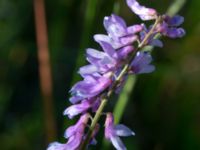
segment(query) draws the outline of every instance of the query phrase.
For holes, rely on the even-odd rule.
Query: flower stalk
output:
[[[112,143],[115,148],[119,150],[127,150],[120,138],[122,136],[132,136],[136,134],[126,126],[121,124],[115,125],[114,122],[114,115],[110,112],[103,112],[108,100],[114,92],[118,94],[123,87],[129,74],[133,74],[134,75],[144,73],[150,73],[155,70],[155,66],[151,64],[152,60],[151,54],[143,49],[147,46],[152,46],[163,47],[163,42],[156,38],[157,35],[167,36],[173,38],[181,37],[185,35],[184,29],[179,27],[183,22],[184,18],[178,15],[173,17],[166,15],[159,15],[155,9],[145,7],[141,5],[135,0],[126,0],[127,3],[131,10],[144,21],[155,20],[154,24],[148,28],[143,24],[138,24],[130,26],[127,26],[124,20],[120,17],[114,14],[105,17],[103,23],[108,35],[100,34],[94,35],[94,40],[99,43],[104,52],[89,48],[86,51],[86,58],[89,64],[80,68],[79,73],[84,79],[75,84],[70,91],[72,96],[69,100],[73,105],[66,109],[63,114],[66,115],[71,119],[75,116],[81,114],[79,121],[74,125],[70,126],[65,132],[65,138],[68,139],[68,143],[62,144],[57,142],[51,143],[47,150],[69,150],[67,149],[75,150],[79,149],[84,150],[90,145],[96,144],[96,140],[95,137],[100,128],[99,120],[102,114],[106,114],[105,125],[105,138]],[[88,112],[90,109],[94,115],[93,119]],[[88,125],[88,119],[91,118],[91,123]],[[87,126],[89,126],[87,133],[85,131]],[[138,43],[135,48],[136,42]]]
[[[162,17],[160,16],[158,16],[153,26],[149,32],[148,32],[143,40],[138,46],[138,47],[132,54],[125,65],[124,66],[118,77],[116,79],[112,86],[107,93],[106,96],[103,97],[100,105],[93,119],[85,140],[83,141],[83,145],[81,149],[86,150],[87,148],[87,146],[91,138],[91,136],[95,127],[99,120],[106,105],[108,101],[108,99],[116,89],[116,87],[125,74],[127,74],[131,63],[133,59],[135,56],[136,52],[140,50],[146,45],[149,38],[154,32],[154,31],[159,23],[162,21]]]

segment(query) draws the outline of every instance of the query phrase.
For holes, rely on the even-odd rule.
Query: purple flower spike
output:
[[[135,133],[131,131],[128,127],[125,126],[120,124],[121,125],[114,125],[114,119],[112,114],[111,113],[107,113],[107,115],[105,125],[105,135],[106,139],[107,139],[112,142],[113,146],[118,150],[126,150],[126,148],[123,143],[119,137],[120,136],[128,136],[135,135]]]
[[[156,19],[157,15],[157,14],[156,10],[151,8],[147,8],[143,6],[142,6],[135,0],[126,0],[127,4],[135,14],[136,14],[143,20],[151,20]]]
[[[147,52],[137,52],[137,53],[134,59],[131,64],[131,73],[138,74],[145,73],[149,73],[154,71],[155,69],[156,68],[152,65],[150,65],[150,64],[152,60],[152,59],[151,55]]]
[[[102,91],[110,85],[111,81],[109,78],[102,76],[98,74],[94,74],[96,75],[88,75],[84,76],[84,80],[77,83],[72,87],[71,91],[72,95],[75,95],[69,100],[73,103],[76,103],[81,100],[86,98],[90,98],[95,96],[102,92]]]

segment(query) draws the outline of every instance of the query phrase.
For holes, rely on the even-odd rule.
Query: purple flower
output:
[[[128,27],[127,26],[124,20],[120,17],[114,14],[110,15],[112,16],[106,16],[104,19],[104,26],[107,32],[109,37],[116,41],[120,40],[120,37],[122,40],[124,36],[125,37],[129,35],[133,35],[142,30],[142,26],[140,25],[135,25]]]
[[[135,41],[136,41],[138,37],[137,37],[136,33],[141,31],[142,30],[142,26],[140,25],[135,25],[128,27],[127,26],[124,20],[120,17],[114,14],[110,15],[112,16],[106,16],[104,19],[104,26],[108,34],[109,35],[98,34],[94,36],[95,42],[96,40],[99,44],[100,43],[103,41],[109,43],[114,49],[118,49],[131,44]]]
[[[80,133],[76,132],[73,136],[69,138],[68,142],[64,144],[62,144],[58,142],[54,142],[50,144],[49,145],[47,149],[48,150],[77,150],[77,149],[80,145],[82,139],[82,135]]]
[[[120,17],[116,15],[112,14],[109,18],[107,15],[104,19],[104,26],[107,32],[109,37],[113,37],[111,38],[118,40],[119,37],[122,37],[127,35],[127,29],[125,21]]]
[[[184,21],[184,17],[180,16],[181,15],[176,15],[172,17],[165,15],[166,16],[162,16],[164,17],[164,21],[170,26],[175,26],[176,27],[181,25]]]
[[[126,150],[126,148],[123,143],[119,137],[120,136],[128,136],[135,135],[135,133],[133,132],[127,127],[121,124],[117,125],[114,125],[114,119],[112,114],[111,113],[107,113],[107,115],[105,123],[105,135],[106,139],[107,139],[112,142],[113,146],[118,150]]]
[[[76,124],[71,126],[67,129],[66,128],[65,135],[64,134],[65,138],[68,138],[72,136],[77,132],[83,133],[84,131],[84,129],[87,124],[89,118],[89,114],[87,113],[83,115],[82,115]]]
[[[87,60],[92,64],[84,66],[79,69],[79,73],[83,76],[88,74],[92,74],[98,72],[104,74],[102,73],[106,73],[110,71],[113,71],[118,64],[118,56],[114,48],[108,43],[102,41],[100,42],[102,49],[103,47],[104,52],[98,51],[94,49],[87,49]]]
[[[90,75],[86,75],[84,76],[84,80],[77,83],[72,87],[71,92],[73,96],[70,99],[70,100],[73,104],[78,102],[86,98],[90,98],[95,96],[102,92],[105,89],[110,85],[111,81],[109,78],[102,76],[99,74],[94,74]]]
[[[88,100],[84,100],[79,104],[72,105],[66,109],[63,113],[63,115],[69,115],[67,116],[71,119],[75,116],[86,111],[87,111],[87,108],[88,110],[91,106],[90,102]]]
[[[68,142],[64,144],[63,144],[56,142],[51,143],[48,147],[47,150],[76,150],[80,145],[84,136],[84,131],[87,124],[89,118],[89,114],[88,113],[83,115],[82,115],[79,120],[75,125],[71,126],[65,131],[65,135],[64,135],[68,140]]]
[[[145,73],[149,73],[154,71],[155,69],[156,68],[152,65],[150,65],[150,64],[152,60],[152,58],[149,52],[140,51],[139,53],[138,51],[134,59],[131,64],[131,73],[138,74]]]
[[[96,107],[100,106],[99,105],[100,100],[97,96],[97,98],[93,98],[87,99],[82,100],[81,103],[72,105],[66,109],[63,113],[63,115],[69,115],[67,116],[71,119],[75,116],[79,114],[84,113],[90,108],[92,108],[93,111],[97,109]]]
[[[142,20],[152,20],[157,18],[157,14],[156,10],[151,8],[147,8],[143,6],[142,6],[135,0],[126,0],[127,4],[133,12],[139,16]]]
[[[184,18],[181,16],[177,15],[173,17],[172,17],[165,15],[163,17],[164,22],[163,20],[163,22],[158,28],[158,30],[162,35],[167,36],[171,38],[180,38],[184,36],[185,34],[185,30],[183,28],[177,27],[179,26],[184,22]]]

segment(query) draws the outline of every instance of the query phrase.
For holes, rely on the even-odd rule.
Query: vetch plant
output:
[[[63,144],[56,142],[51,143],[48,148],[48,150],[72,150],[87,149],[91,145],[95,145],[97,141],[95,139],[101,126],[98,122],[102,114],[106,114],[106,117],[104,125],[105,133],[105,138],[112,143],[117,150],[125,150],[126,148],[119,136],[131,136],[136,134],[133,131],[124,125],[120,124],[116,125],[114,123],[114,118],[112,112],[104,112],[104,108],[109,100],[110,96],[114,93],[118,94],[123,87],[128,76],[133,74],[135,75],[145,73],[150,73],[155,70],[155,66],[151,64],[152,62],[152,57],[150,51],[145,50],[145,46],[153,46],[162,47],[163,45],[162,41],[157,38],[157,35],[170,37],[171,38],[179,38],[184,36],[185,32],[183,28],[179,27],[184,21],[183,17],[176,15],[177,16],[160,15],[155,9],[142,6],[135,0],[126,0],[128,6],[142,21],[155,20],[154,24],[147,27],[144,23],[135,25],[128,26],[122,18],[114,14],[105,17],[103,23],[107,33],[107,35],[99,34],[94,35],[94,40],[99,43],[103,51],[100,51],[89,47],[86,51],[86,58],[89,64],[80,68],[79,73],[84,79],[75,84],[70,91],[72,96],[69,100],[73,104],[65,110],[63,114],[68,116],[71,119],[80,114],[80,118],[76,124],[71,126],[66,129],[64,136],[68,141]]]

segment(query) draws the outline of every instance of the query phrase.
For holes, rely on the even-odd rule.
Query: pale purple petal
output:
[[[100,44],[103,49],[105,52],[106,53],[111,57],[115,57],[117,57],[113,55],[115,55],[115,49],[109,44],[103,41],[101,41]]]
[[[151,57],[150,53],[146,52],[137,52],[137,53],[134,60],[133,59],[132,65],[144,65],[148,64],[152,61],[152,57]]]
[[[108,35],[114,39],[118,37],[122,37],[122,36],[126,35],[126,25],[123,19],[120,17],[116,15],[113,15],[109,16],[108,18],[108,16],[104,18],[104,26],[108,33]]]
[[[101,60],[99,62],[100,67],[106,67],[107,65],[108,69],[107,67],[108,70],[112,68],[113,66],[114,68],[117,63],[117,61],[111,57],[107,56],[106,56]]]
[[[131,26],[127,28],[127,32],[130,34],[134,34],[142,31],[143,30],[143,26],[141,25],[135,25]]]
[[[50,143],[47,149],[48,150],[68,150],[66,148],[66,144],[62,144],[58,142],[52,142],[54,143]]]
[[[77,150],[77,149],[80,145],[82,140],[83,134],[78,132],[76,132],[75,135],[71,136],[68,141],[66,145],[66,150]]]
[[[152,60],[152,59],[151,55],[147,52],[137,52],[137,53],[134,59],[131,64],[132,72],[136,74],[147,73],[149,73],[155,70],[155,68],[152,64],[151,66],[150,64]]]
[[[168,28],[164,34],[165,35],[171,38],[175,38],[179,37],[180,38],[184,36],[185,34],[185,30],[182,28]]]
[[[71,137],[72,136],[77,132],[82,133],[83,135],[85,127],[89,119],[89,114],[87,113],[85,114],[83,114],[80,118],[76,124],[69,127],[65,130],[64,137],[67,138]]]
[[[88,48],[86,51],[87,55],[88,55],[95,58],[99,59],[103,59],[101,58],[105,57],[105,53],[91,48]]]
[[[126,46],[122,48],[117,51],[118,57],[121,59],[126,59],[129,54],[134,50],[134,47],[132,46]]]
[[[151,8],[147,8],[143,6],[142,6],[135,0],[126,0],[126,1],[128,5],[134,13],[138,15],[142,20],[149,20],[156,19],[157,15],[157,14],[156,10]]]
[[[122,141],[121,140],[118,136],[111,136],[110,139],[114,147],[118,150],[126,150],[126,148]]]
[[[163,44],[161,40],[157,39],[152,39],[149,44],[152,46],[161,47],[163,47]]]
[[[75,134],[76,130],[76,125],[73,125],[69,127],[65,130],[64,136],[66,139]]]
[[[85,99],[81,96],[78,96],[78,93],[77,95],[70,97],[69,101],[73,104],[75,104],[79,102],[83,99]]]
[[[113,113],[107,113],[106,117],[105,126],[105,137],[106,139],[110,139],[112,135],[116,134],[115,133],[113,128],[114,126],[114,118],[112,114]]]
[[[91,65],[87,65],[79,68],[79,73],[82,75],[89,74],[93,74],[94,72],[98,72],[98,70],[97,66],[93,65],[89,64]]]
[[[124,46],[130,44],[134,42],[138,39],[138,36],[136,35],[130,35],[128,36],[122,37],[121,36],[120,41],[123,45]]]
[[[76,96],[77,94],[79,97],[88,98],[93,97],[100,93],[101,92],[110,85],[111,82],[110,79],[107,78],[102,76],[97,78],[93,76],[88,76],[90,75],[86,76],[85,77],[84,81],[80,81],[73,86],[71,90],[71,93]]]
[[[95,41],[99,43],[100,42],[102,41],[112,44],[112,41],[110,37],[106,35],[102,34],[95,34],[97,35],[93,35],[95,36],[93,37]]]
[[[67,116],[71,119],[75,116],[79,114],[84,112],[91,107],[91,104],[86,100],[83,101],[79,104],[73,105],[67,108],[63,113],[63,115],[69,115]]]
[[[138,73],[138,74],[145,73],[150,73],[154,71],[155,71],[155,66],[151,65],[147,65],[149,66],[146,66],[142,68],[141,69]]]
[[[108,36],[106,35],[101,34],[97,34],[95,35],[94,36],[95,41],[99,43],[103,41],[110,44],[110,46],[111,44],[113,48],[115,49],[122,48],[120,47],[125,46],[117,40],[118,41],[116,41]]]
[[[127,127],[125,125],[119,124],[120,125],[115,125],[114,128],[116,135],[121,136],[129,136],[134,135],[136,134]]]

